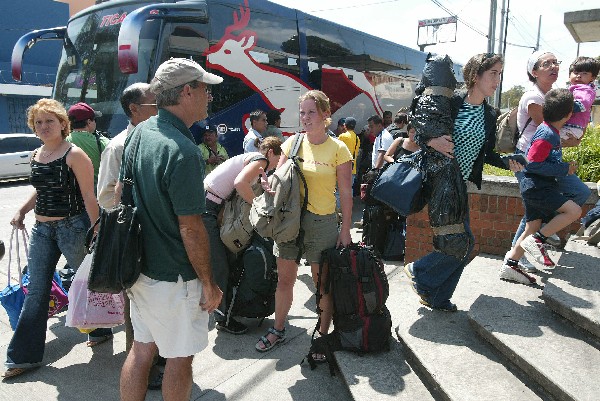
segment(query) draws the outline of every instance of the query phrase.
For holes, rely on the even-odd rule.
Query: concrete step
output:
[[[571,240],[566,244],[565,251],[560,259],[560,265],[548,279],[543,291],[543,298],[547,306],[557,313],[591,333],[600,339],[600,249],[584,242]]]
[[[545,398],[516,376],[513,367],[507,366],[488,344],[474,334],[468,322],[467,311],[481,291],[482,286],[487,282],[498,282],[496,269],[491,267],[499,260],[478,257],[466,267],[453,298],[459,309],[457,313],[433,311],[419,304],[418,298],[411,288],[409,281],[403,273],[392,280],[392,287],[398,295],[396,303],[389,303],[389,308],[393,316],[398,316],[400,322],[396,331],[410,365],[418,371],[439,399],[467,401],[472,400],[537,400]]]
[[[391,348],[389,352],[360,355],[342,350],[334,353],[339,370],[349,389],[354,401],[417,400],[435,400],[430,392],[407,362],[404,356],[401,344],[394,338],[390,338]],[[393,277],[399,274],[402,268],[401,262],[385,263],[385,269],[390,281],[390,295],[387,303],[388,307],[392,307],[401,301],[401,296],[397,288],[398,284]],[[402,318],[402,315],[391,310],[394,328]],[[327,367],[318,367],[323,370]]]
[[[505,357],[521,369],[529,379],[534,381],[553,397],[559,400],[598,400],[600,396],[600,345],[594,338],[553,313],[541,300],[543,289],[541,285],[529,286],[501,281],[488,272],[495,272],[500,265],[501,260],[493,260],[485,266],[483,258],[476,258],[475,264],[479,265],[482,276],[490,277],[481,284],[478,293],[482,294],[472,303],[468,315],[473,328]],[[541,283],[545,282],[547,273],[541,272]],[[565,267],[558,266],[554,273],[556,274]],[[577,265],[579,261],[575,260],[573,265]]]

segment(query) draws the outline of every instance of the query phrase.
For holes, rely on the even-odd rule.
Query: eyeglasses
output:
[[[548,68],[554,66],[558,67],[562,62],[563,61],[553,60],[548,60],[541,63],[540,66],[544,68]]]

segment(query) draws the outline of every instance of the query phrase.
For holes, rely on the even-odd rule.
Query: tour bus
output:
[[[249,113],[256,109],[268,110],[277,109],[282,113],[281,128],[286,135],[301,130],[298,109],[298,96],[311,89],[320,89],[330,97],[334,122],[343,117],[353,116],[358,121],[357,130],[365,124],[369,116],[409,106],[425,63],[426,54],[305,13],[263,0],[165,0],[161,2],[140,0],[98,0],[97,4],[74,15],[66,26],[33,31],[21,37],[14,47],[12,57],[12,73],[15,80],[21,80],[24,52],[39,41],[57,39],[64,43],[52,96],[67,107],[77,102],[86,102],[104,115],[97,120],[99,129],[115,135],[127,126],[127,119],[118,101],[123,89],[134,82],[149,82],[158,66],[171,57],[192,58],[224,79],[222,84],[213,86],[208,120],[199,123],[199,128],[209,124],[217,126],[220,141],[231,155],[242,153],[243,138],[249,127]],[[459,66],[455,66],[457,78]]]

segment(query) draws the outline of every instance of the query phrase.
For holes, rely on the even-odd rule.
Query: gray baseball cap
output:
[[[223,80],[223,78],[204,70],[201,65],[192,60],[183,58],[171,58],[160,65],[156,72],[154,77],[151,82],[151,91],[155,93],[174,88],[193,81],[199,81],[208,84],[220,84]]]

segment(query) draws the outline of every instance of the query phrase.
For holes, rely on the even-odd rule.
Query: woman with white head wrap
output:
[[[532,84],[531,88],[522,95],[518,105],[517,124],[521,133],[515,153],[525,153],[537,128],[543,121],[542,108],[546,93],[551,90],[558,77],[560,62],[553,53],[545,51],[536,51],[527,59],[527,74]],[[581,206],[585,203],[591,192],[576,174],[558,178],[560,191],[567,197]],[[535,267],[523,257],[518,264],[528,272],[536,271]],[[561,140],[563,147],[577,146],[580,141],[573,136],[566,140]],[[525,220],[523,217],[512,242],[513,247],[525,228]],[[521,171],[514,174],[520,182],[523,175]]]

